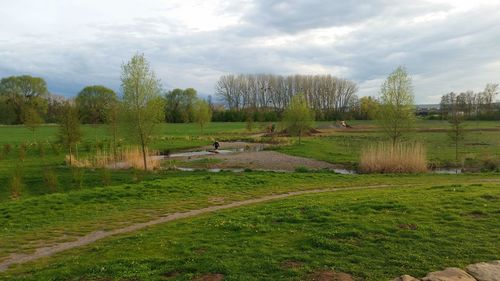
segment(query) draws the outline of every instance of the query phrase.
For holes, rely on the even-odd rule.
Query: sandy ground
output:
[[[244,168],[268,170],[294,171],[298,167],[305,167],[309,169],[331,169],[338,168],[338,166],[322,161],[306,158],[288,155],[274,151],[259,151],[257,152],[246,152],[227,154],[222,154],[210,156],[216,159],[220,159],[224,162],[213,164],[211,168]]]

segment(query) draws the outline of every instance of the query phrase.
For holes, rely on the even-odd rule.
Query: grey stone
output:
[[[422,281],[476,281],[476,279],[461,269],[457,268],[447,268],[441,271],[433,272],[432,272],[422,279]]]
[[[479,281],[500,281],[500,260],[495,261],[487,262],[482,262],[474,264],[468,265],[465,270],[471,275]]]

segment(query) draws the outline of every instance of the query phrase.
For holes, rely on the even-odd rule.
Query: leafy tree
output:
[[[194,109],[195,103],[197,99],[197,94],[196,90],[192,88],[189,88],[184,90],[180,89],[175,89],[166,93],[165,97],[166,103],[166,118],[167,122],[175,123],[190,122],[194,121]]]
[[[202,134],[203,134],[203,130],[206,124],[210,122],[212,117],[212,112],[210,106],[207,101],[200,99],[199,99],[195,101],[193,113],[194,113],[194,121],[198,123],[200,126]]]
[[[381,91],[381,103],[379,113],[379,121],[384,131],[392,141],[393,146],[403,137],[404,133],[411,129],[414,124],[414,106],[414,98],[411,79],[404,67],[398,67],[395,71],[390,74],[386,81],[382,84]]]
[[[378,101],[373,97],[367,96],[369,97],[364,97],[360,98],[359,103],[360,118],[368,120],[375,119],[380,105]]]
[[[118,141],[119,127],[120,107],[120,103],[116,100],[110,104],[106,116],[106,123],[108,124],[108,128],[110,133],[112,137],[112,141],[113,157],[115,163],[117,160],[117,151]]]
[[[37,113],[41,116],[47,111],[47,103],[46,98],[49,94],[46,83],[42,78],[29,76],[28,74],[23,76],[13,76],[1,79],[0,82],[0,97],[3,97],[12,108],[16,117],[14,123],[19,124],[23,123],[23,109],[28,106],[37,111]]]
[[[0,124],[2,124],[9,125],[14,123],[15,122],[17,117],[15,112],[10,104],[8,104],[8,100],[7,97],[1,96],[0,97]]]
[[[37,129],[43,122],[43,120],[39,114],[33,107],[29,106],[25,106],[23,110],[23,119],[24,125],[32,131],[33,137],[33,141],[37,140],[36,139],[35,134],[36,127]]]
[[[106,114],[109,109],[110,105],[117,100],[116,93],[112,90],[103,86],[97,85],[92,86],[88,86],[82,89],[78,94],[76,98],[76,104],[81,117],[83,123],[93,124],[104,123],[105,121]]]
[[[122,73],[121,77],[123,96],[123,106],[127,127],[127,131],[132,138],[136,140],[141,147],[144,165],[144,169],[147,170],[147,146],[157,124],[163,121],[165,116],[164,107],[164,101],[161,97],[161,87],[160,82],[156,77],[149,64],[143,55],[135,54],[128,63],[122,66]]]
[[[304,94],[298,94],[293,96],[291,101],[288,107],[285,111],[283,116],[283,120],[286,130],[292,135],[297,135],[299,138],[299,145],[301,142],[301,136],[309,130],[313,126],[314,122],[314,113],[310,109],[307,104]]]
[[[56,123],[60,120],[62,113],[62,109],[66,100],[64,97],[51,94],[50,94],[47,99],[47,111],[44,117],[46,123]]]
[[[61,117],[59,123],[59,130],[58,134],[59,142],[68,149],[70,165],[72,164],[72,150],[75,145],[81,140],[82,136],[80,129],[80,122],[78,114],[76,107],[72,105],[68,102],[65,102],[62,108],[62,112]]]

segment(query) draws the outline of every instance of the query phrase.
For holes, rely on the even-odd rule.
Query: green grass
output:
[[[451,266],[463,267],[470,263],[487,260],[498,259],[500,246],[498,238],[500,214],[500,189],[498,185],[464,185],[431,185],[371,190],[348,191],[295,197],[269,203],[229,210],[157,226],[134,233],[107,239],[85,247],[71,250],[31,263],[15,267],[3,276],[4,280],[190,280],[194,277],[209,273],[222,273],[226,280],[305,280],[312,273],[319,270],[333,270],[347,272],[364,280],[389,280],[404,273],[420,277],[428,272]],[[298,262],[298,268],[288,268],[284,265],[288,261]]]

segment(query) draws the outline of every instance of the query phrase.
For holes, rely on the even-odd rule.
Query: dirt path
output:
[[[52,246],[39,248],[32,254],[11,254],[8,259],[0,263],[0,272],[6,271],[11,265],[24,263],[36,260],[43,257],[47,257],[63,251],[90,244],[97,241],[114,235],[127,233],[139,230],[151,226],[177,220],[196,216],[202,214],[258,203],[300,195],[329,192],[382,188],[387,187],[403,187],[409,185],[376,185],[372,186],[364,186],[337,188],[319,189],[298,191],[281,194],[265,196],[258,198],[235,202],[228,204],[208,207],[200,209],[179,213],[170,214],[147,222],[134,224],[126,227],[109,231],[96,231],[81,237],[75,241],[60,243]]]

